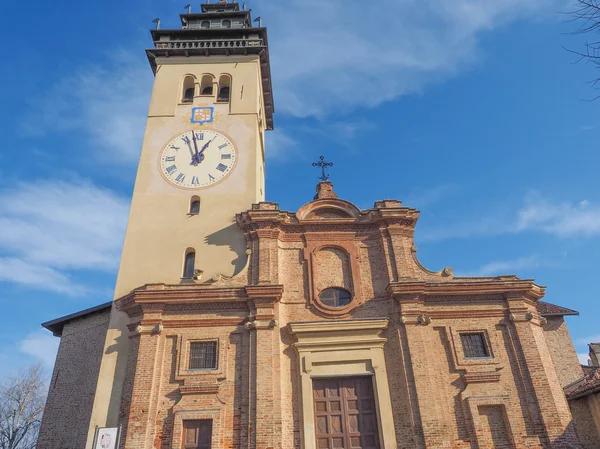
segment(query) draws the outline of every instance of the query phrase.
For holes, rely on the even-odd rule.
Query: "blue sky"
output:
[[[516,274],[547,286],[546,300],[580,311],[581,315],[567,320],[579,354],[587,353],[586,343],[600,340],[596,284],[600,246],[600,192],[597,172],[600,161],[597,142],[599,102],[583,101],[596,96],[586,83],[597,74],[591,65],[573,64],[575,58],[561,47],[580,49],[585,37],[568,34],[577,26],[559,12],[570,10],[569,2],[549,0],[452,0],[382,0],[374,4],[353,0],[252,0],[249,5],[269,29],[276,113],[275,126],[267,141],[267,200],[279,202],[282,209],[295,210],[312,198],[318,172],[310,166],[322,154],[335,163],[330,172],[338,195],[368,209],[377,199],[394,198],[422,211],[415,236],[421,262],[434,271],[450,265],[458,275]],[[0,375],[40,359],[50,370],[58,341],[40,327],[41,322],[111,300],[152,82],[152,74],[143,51],[152,44],[148,33],[153,18],[161,17],[163,28],[176,27],[185,2],[150,0],[88,2],[31,0],[26,6],[8,1],[1,8],[4,21],[0,34],[5,43],[0,81],[3,149],[0,153],[0,302],[6,318],[0,332]]]

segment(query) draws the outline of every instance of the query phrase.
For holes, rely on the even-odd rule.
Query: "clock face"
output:
[[[224,180],[234,169],[237,158],[237,150],[232,140],[224,134],[211,130],[191,130],[174,138],[164,146],[159,157],[159,169],[163,177],[170,183],[180,188],[189,189],[198,189],[207,188]]]

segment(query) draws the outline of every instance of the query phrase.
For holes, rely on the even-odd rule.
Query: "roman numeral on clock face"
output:
[[[219,149],[223,149],[223,148],[227,147],[228,144],[226,143],[221,145],[220,144]]]
[[[231,159],[231,154],[222,154],[221,157],[221,159]]]
[[[190,142],[190,138],[186,135],[184,135],[183,137],[182,135],[182,140],[183,140],[185,144],[189,145],[191,141]]]
[[[168,167],[167,166],[166,171],[170,174],[177,170],[177,166],[175,165],[173,165]]]
[[[228,168],[227,166],[223,164],[219,164],[216,168],[222,172],[223,172]]]
[[[185,178],[185,175],[183,173],[179,173],[176,179],[176,181],[180,182],[184,182]]]
[[[215,178],[210,174],[208,174],[209,179],[211,182],[216,180],[216,178]]]
[[[165,156],[165,161],[168,162],[174,162],[175,160],[175,156],[167,156],[166,158]]]
[[[191,181],[192,185],[198,185],[200,184],[199,179],[197,176],[193,176]]]

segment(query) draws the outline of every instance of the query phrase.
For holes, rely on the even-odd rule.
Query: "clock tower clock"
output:
[[[181,29],[152,29],[153,48],[146,51],[155,78],[115,292],[115,300],[146,284],[204,283],[214,277],[234,277],[245,266],[247,257],[244,236],[235,223],[235,213],[252,208],[252,204],[264,201],[264,132],[273,129],[273,107],[267,32],[262,26],[254,27],[250,11],[236,3],[224,1],[202,4],[200,12],[180,14]],[[127,350],[127,318],[113,307],[89,429],[88,448],[92,442],[95,427],[116,425]]]

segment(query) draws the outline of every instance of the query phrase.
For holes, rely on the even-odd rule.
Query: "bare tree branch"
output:
[[[570,22],[579,22],[579,28],[570,34],[600,34],[600,0],[577,0],[577,4],[576,9],[568,13],[571,17]],[[600,70],[600,40],[584,43],[584,51],[576,51],[564,48],[578,57],[574,63],[584,62],[593,64]],[[593,89],[598,89],[600,82],[600,76],[588,82]],[[600,95],[591,100],[592,102],[600,97]]]
[[[36,365],[26,370],[22,370],[17,374],[0,381],[0,449],[35,449],[38,433],[45,402],[46,390],[44,373],[40,365]]]

